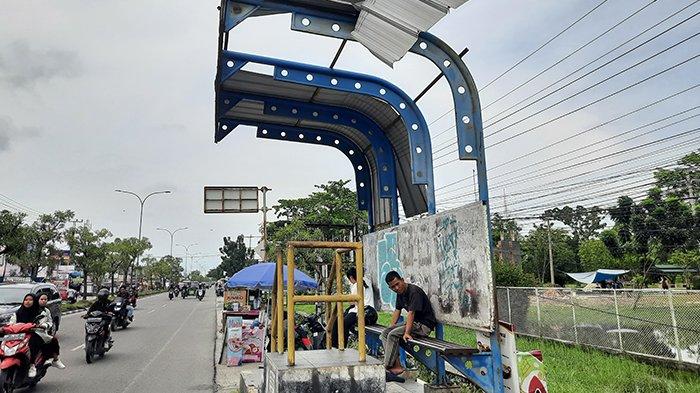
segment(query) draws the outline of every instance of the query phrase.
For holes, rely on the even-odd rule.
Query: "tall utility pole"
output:
[[[165,228],[155,228],[158,230],[166,231],[170,236],[170,256],[173,256],[173,242],[175,233],[182,230],[186,230],[189,228],[185,227],[181,227],[173,231],[171,231]]]
[[[554,286],[555,281],[554,280],[554,273],[553,254],[552,250],[551,233],[551,228],[549,219],[547,216],[546,221],[547,228],[548,246],[549,257],[550,277],[550,281],[552,286]]]
[[[263,244],[263,255],[261,255],[263,261],[267,260],[266,259],[267,241],[267,216],[268,208],[266,202],[266,195],[268,191],[271,191],[271,189],[265,186],[264,186],[259,189],[262,193],[263,199],[263,204],[262,208],[263,214],[263,236],[262,240]]]
[[[137,194],[133,192],[125,190],[117,189],[116,188],[115,192],[123,193],[133,195],[139,200],[140,204],[139,227],[138,232],[138,236],[139,242],[142,238],[142,229],[143,215],[144,205],[147,199],[153,195],[162,194],[169,194],[172,192],[169,190],[159,191],[148,193],[143,199]],[[136,266],[138,266],[140,261],[140,254],[136,259]],[[132,277],[133,280],[133,274]]]

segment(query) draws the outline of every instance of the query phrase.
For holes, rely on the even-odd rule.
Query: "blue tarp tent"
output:
[[[270,290],[273,286],[276,267],[275,263],[266,262],[253,265],[239,271],[227,280],[227,287],[232,288],[263,289]],[[295,268],[294,273],[295,284],[294,282],[295,289],[314,289],[318,288],[318,284],[311,277]],[[287,266],[283,266],[284,286],[286,289],[287,283]]]
[[[596,282],[601,282],[605,281],[612,280],[619,276],[629,272],[629,270],[601,269],[592,272],[572,273],[565,273],[570,277],[579,282],[586,284],[590,284]]]

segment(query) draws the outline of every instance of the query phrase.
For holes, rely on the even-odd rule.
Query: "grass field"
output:
[[[590,392],[615,393],[700,393],[700,375],[692,372],[674,370],[659,366],[654,366],[640,363],[620,355],[612,355],[594,350],[575,348],[554,342],[517,338],[517,349],[524,351],[539,349],[543,352],[547,380],[550,392],[561,393],[586,393]],[[445,326],[445,340],[469,346],[475,345],[475,337],[473,333],[453,326]],[[314,313],[314,306],[309,304],[296,307],[300,312]],[[389,324],[390,314],[382,312],[378,323]]]

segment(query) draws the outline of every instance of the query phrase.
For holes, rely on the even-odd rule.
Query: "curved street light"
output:
[[[186,230],[189,228],[187,227],[181,227],[172,231],[166,228],[156,228],[157,230],[166,231],[170,236],[170,256],[173,256],[173,242],[175,233],[182,230]]]
[[[181,244],[176,244],[177,246],[182,247],[185,249],[185,278],[187,275],[187,259],[189,256],[190,255],[189,250],[190,247],[198,245],[198,243],[193,243],[186,246]]]
[[[142,238],[142,229],[143,215],[144,205],[147,199],[153,195],[164,194],[169,194],[172,192],[168,190],[152,192],[148,194],[142,198],[137,194],[133,192],[127,190],[115,189],[115,192],[127,194],[135,196],[139,200],[140,206],[139,225],[138,236],[139,242]],[[137,256],[136,262],[137,267],[140,261],[140,256]]]

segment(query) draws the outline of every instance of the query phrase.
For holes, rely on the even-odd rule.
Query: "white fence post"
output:
[[[508,287],[506,288],[507,294],[508,312],[509,323],[513,324],[512,318],[511,307],[510,292],[510,288]]]
[[[571,304],[572,308],[573,326],[575,338],[575,343],[577,344],[579,343],[578,338],[577,326],[576,315],[574,298],[576,297],[576,291],[572,289],[571,292]]]
[[[540,306],[539,293],[538,288],[535,288],[536,304],[537,315],[538,325],[538,333],[540,337],[541,338],[542,338],[542,334],[541,313]]]
[[[613,289],[614,301],[616,318],[617,322],[617,327],[618,335],[620,350],[624,351],[622,339],[620,317],[617,298],[616,291],[617,290]]]
[[[674,335],[677,356],[676,357],[678,361],[681,361],[681,351],[679,338],[677,324],[674,307],[672,294],[671,290],[666,290],[668,294],[669,305]]]

